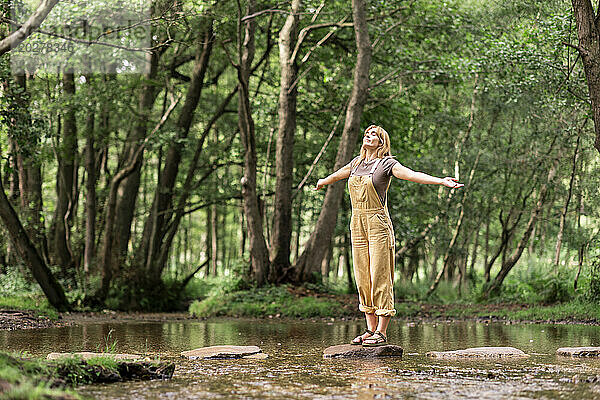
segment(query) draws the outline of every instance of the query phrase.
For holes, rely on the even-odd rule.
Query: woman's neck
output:
[[[376,149],[366,149],[366,154],[365,161],[368,162],[373,160],[373,159],[377,158],[377,154]]]

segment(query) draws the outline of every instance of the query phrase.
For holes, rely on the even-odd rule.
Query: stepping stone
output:
[[[394,345],[387,345],[376,347],[368,347],[346,344],[327,347],[323,352],[323,358],[367,358],[390,357],[402,357],[403,351],[402,347]]]
[[[261,360],[266,359],[268,358],[268,354],[264,353],[260,352],[262,353],[257,353],[249,355],[244,356],[243,358],[246,359],[259,359]]]
[[[566,347],[560,348],[555,353],[560,356],[575,357],[600,357],[600,347]]]
[[[197,359],[229,359],[252,358],[258,358],[257,354],[262,353],[262,350],[257,346],[229,346],[226,345],[222,346],[210,346],[182,352],[181,356],[192,360]]]
[[[66,358],[71,358],[76,356],[80,358],[85,361],[91,358],[103,357],[108,358],[112,358],[118,361],[126,361],[139,360],[144,358],[144,356],[132,354],[105,353],[83,352],[76,352],[74,353],[52,353],[48,354],[46,358],[49,360],[54,360]]]
[[[518,349],[511,347],[478,347],[452,351],[442,351],[444,352],[432,351],[425,354],[430,358],[453,359],[492,358],[490,359],[500,358],[527,358],[529,355]]]

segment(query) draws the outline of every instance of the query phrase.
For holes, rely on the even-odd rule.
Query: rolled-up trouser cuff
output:
[[[392,317],[396,314],[396,310],[394,309],[377,309],[374,313],[378,316],[385,316]]]
[[[367,306],[360,304],[359,305],[359,309],[362,313],[363,312],[370,314],[376,313],[376,308],[371,306]]]

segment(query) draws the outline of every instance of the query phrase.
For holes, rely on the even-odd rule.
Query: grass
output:
[[[33,311],[38,316],[44,316],[56,321],[58,317],[58,313],[48,302],[43,294],[34,294],[31,293],[27,294],[20,294],[0,295],[0,309],[23,310]]]
[[[57,367],[44,360],[26,358],[22,355],[4,353],[0,352],[0,380],[7,389],[2,394],[2,398],[11,399],[62,399],[66,398],[79,399],[80,397],[71,390],[60,389],[53,387],[59,384],[57,373]]]
[[[410,292],[408,286],[395,288],[396,293],[407,295],[395,304],[397,318],[412,319],[436,319],[440,318],[461,319],[473,319],[488,318],[518,321],[564,321],[594,323],[600,324],[600,308],[596,302],[586,300],[584,296],[571,293],[567,296],[555,296],[565,292],[558,286],[552,286],[553,281],[544,280],[545,288],[537,280],[535,285],[529,285],[524,289],[525,284],[521,283],[518,287],[519,292],[525,292],[528,296],[504,294],[485,302],[480,302],[475,294],[479,288],[470,289],[472,294],[459,298],[449,283],[441,282],[438,294],[424,302],[415,297],[426,289],[414,285]],[[361,313],[357,312],[356,295],[330,294],[304,288],[293,288],[286,285],[229,292],[216,290],[206,298],[193,302],[188,310],[192,315],[203,318],[220,316],[266,318],[270,316],[294,318],[328,318],[361,317]],[[538,291],[537,301],[531,301],[530,294],[534,286]],[[543,300],[569,297],[568,300],[547,302]],[[505,302],[498,302],[499,299],[509,299]],[[506,287],[514,290],[514,284]]]
[[[490,315],[499,318],[504,318],[514,320],[549,321],[562,321],[585,322],[600,323],[600,308],[597,304],[576,299],[569,302],[547,305],[536,305],[518,310],[500,310],[488,313]]]
[[[406,319],[429,318],[471,319],[488,318],[519,321],[554,322],[580,322],[600,324],[600,308],[596,303],[577,298],[570,301],[552,304],[494,303],[480,304],[472,303],[438,304],[414,302],[396,304],[397,317]]]
[[[218,316],[241,317],[266,317],[271,316],[295,318],[316,318],[339,317],[350,315],[354,312],[333,295],[324,295],[317,292],[305,290],[302,295],[287,286],[256,288],[228,293],[223,293],[210,296],[205,299],[192,302],[188,312],[197,317],[214,317]]]

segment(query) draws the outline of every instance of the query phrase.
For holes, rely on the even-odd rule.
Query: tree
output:
[[[28,18],[26,22],[15,31],[11,33],[0,41],[0,56],[11,51],[37,30],[53,8],[60,0],[42,0],[34,13]],[[5,15],[9,15],[8,11]]]
[[[577,26],[577,32],[579,44],[575,47],[581,57],[588,86],[593,118],[595,126],[596,137],[594,146],[600,153],[600,8],[595,15],[591,0],[572,0],[573,10]]]
[[[352,153],[355,147],[360,130],[360,123],[363,110],[368,95],[369,77],[372,50],[367,26],[366,7],[364,0],[353,0],[352,4],[354,27],[357,50],[357,59],[354,71],[352,91],[347,106],[344,126],[334,165],[334,171],[350,162]],[[331,240],[335,229],[338,211],[345,188],[341,181],[328,187],[316,225],[301,255],[293,267],[295,280],[301,282],[313,280],[314,273],[320,271],[320,267],[331,245]]]
[[[65,295],[64,290],[52,273],[36,248],[22,224],[18,215],[11,204],[5,193],[0,174],[0,218],[8,232],[11,240],[16,248],[19,255],[23,260],[42,289],[51,305],[60,311],[66,311],[72,309]],[[0,42],[0,83],[2,87],[2,93],[7,91],[10,77],[8,71],[9,65],[7,57],[10,50],[20,43],[38,27],[57,1],[43,1],[38,9],[25,24],[22,28],[7,37]],[[5,7],[3,12],[7,11]]]

